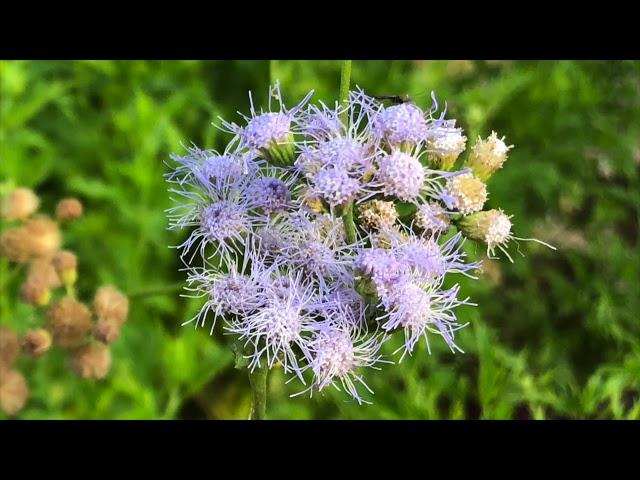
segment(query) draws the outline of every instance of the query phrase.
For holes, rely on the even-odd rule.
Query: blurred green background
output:
[[[401,364],[365,374],[375,393],[373,405],[357,406],[339,392],[289,399],[300,388],[277,371],[271,375],[268,417],[280,419],[593,418],[640,418],[639,220],[640,216],[640,62],[590,61],[354,61],[352,81],[375,95],[409,94],[424,108],[431,90],[448,103],[448,118],[456,118],[470,140],[495,130],[515,146],[504,169],[491,179],[489,207],[502,207],[513,216],[517,236],[541,238],[559,247],[557,253],[528,242],[520,245],[526,256],[514,255],[515,263],[489,262],[481,281],[463,281],[463,289],[480,307],[460,309],[460,316],[471,324],[457,336],[465,354],[452,355],[440,341],[430,357],[423,346]],[[169,152],[182,153],[181,143],[221,149],[229,138],[211,125],[218,115],[238,121],[237,110],[248,112],[247,89],[264,105],[270,78],[281,80],[286,101],[291,105],[313,87],[316,98],[332,104],[338,96],[340,61],[4,61],[0,62],[0,183],[5,192],[13,186],[30,186],[42,197],[44,211],[51,212],[59,198],[75,195],[85,203],[85,216],[65,230],[65,246],[79,253],[79,295],[88,301],[99,284],[112,283],[132,296],[130,318],[113,349],[113,368],[104,381],[81,381],[70,372],[64,355],[55,349],[42,359],[21,358],[18,366],[29,382],[32,396],[18,418],[112,419],[247,418],[249,406],[248,382],[244,373],[233,368],[232,354],[225,349],[221,338],[180,324],[194,314],[200,302],[180,298],[178,290],[152,295],[149,291],[184,281],[176,253],[172,248],[185,234],[167,232],[164,211],[170,204],[163,176]],[[0,291],[2,323],[24,330],[38,319],[35,309],[20,303],[18,281]],[[471,257],[482,258],[483,247],[469,247]]]

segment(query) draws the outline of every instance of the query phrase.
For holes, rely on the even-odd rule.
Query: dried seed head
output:
[[[3,201],[0,210],[1,216],[7,220],[24,220],[38,210],[39,204],[39,200],[35,193],[31,189],[25,188],[18,188],[9,194]]]
[[[15,362],[19,353],[19,344],[17,336],[14,331],[5,327],[0,327],[0,365],[4,365],[6,367],[12,366]]]
[[[454,209],[465,215],[481,210],[486,202],[488,195],[486,185],[479,179],[474,176],[470,173],[452,176],[447,182],[446,186],[445,201]]]
[[[122,323],[117,321],[112,318],[99,318],[94,327],[94,335],[96,339],[104,343],[109,344],[113,343],[119,336],[120,334]]]
[[[58,288],[61,284],[60,278],[51,260],[43,258],[38,258],[29,263],[29,272],[27,278],[27,283],[32,282],[40,284],[48,288],[53,289]]]
[[[38,258],[50,258],[59,250],[62,242],[62,237],[58,225],[54,221],[47,217],[38,217],[27,221],[25,225],[27,233],[27,240],[29,253],[31,257]]]
[[[366,229],[370,230],[374,229],[377,230],[390,227],[397,221],[397,212],[393,203],[379,200],[374,200],[365,203],[359,210],[359,219],[362,226]]]
[[[24,406],[29,396],[29,389],[26,381],[23,375],[16,370],[6,367],[0,366],[0,407],[7,415],[12,416],[16,415]]]
[[[109,371],[111,366],[111,356],[109,347],[101,343],[95,343],[84,346],[74,352],[71,361],[72,368],[77,375],[84,379],[101,379],[105,378]]]
[[[78,200],[74,198],[67,198],[59,201],[56,208],[56,212],[57,218],[61,221],[71,221],[76,219],[82,216],[83,212],[83,207],[82,203]]]
[[[30,258],[30,252],[28,238],[29,235],[27,231],[24,227],[7,229],[0,234],[0,253],[12,262],[19,263],[25,263]]]
[[[44,329],[37,329],[33,330],[28,330],[23,337],[21,345],[22,347],[22,351],[32,357],[39,357],[45,354],[50,348],[52,344],[52,338],[49,332]]]
[[[496,132],[494,132],[484,141],[479,136],[477,142],[473,147],[467,161],[466,166],[470,167],[475,175],[481,180],[486,181],[494,173],[501,168],[507,159],[508,152],[514,145],[508,146],[503,142],[505,137],[497,138]]]
[[[47,320],[50,331],[52,332],[55,343],[64,348],[75,347],[81,344],[91,327],[91,313],[87,307],[82,303],[70,297],[66,297],[50,306],[47,313]]]
[[[94,300],[94,305],[95,311],[99,319],[115,321],[117,323],[122,324],[127,320],[129,304],[127,297],[113,286],[107,285],[99,288],[96,292]]]
[[[21,288],[21,297],[25,303],[36,306],[45,306],[49,304],[51,297],[51,290],[45,285],[47,284],[41,282],[36,279],[27,279]]]
[[[77,279],[77,257],[74,253],[64,250],[56,253],[52,261],[54,267],[65,286],[69,287],[74,285]]]

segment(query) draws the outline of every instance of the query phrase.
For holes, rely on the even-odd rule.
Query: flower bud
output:
[[[44,329],[37,329],[33,330],[28,330],[23,337],[21,345],[22,347],[22,351],[32,357],[39,357],[45,354],[50,348],[52,344],[52,338],[49,332]]]
[[[486,202],[488,195],[486,185],[480,180],[470,173],[452,176],[446,183],[444,199],[450,208],[454,209],[465,215],[481,210]]]
[[[18,338],[14,331],[5,327],[0,327],[0,365],[3,365],[7,367],[12,366],[15,362],[19,353],[19,345]]]
[[[16,415],[24,406],[29,396],[29,389],[26,381],[23,375],[16,370],[5,367],[0,365],[0,409],[4,411],[7,415],[12,416]]]
[[[40,217],[28,220],[25,226],[27,233],[27,238],[29,253],[32,257],[43,258],[50,258],[59,250],[62,242],[62,236],[56,223],[48,217]]]
[[[484,181],[491,177],[491,175],[501,168],[507,159],[508,152],[514,145],[508,146],[504,143],[504,137],[498,140],[496,132],[494,132],[484,141],[479,136],[477,142],[473,147],[465,166],[471,168],[475,176]]]
[[[47,323],[50,330],[52,332],[55,343],[64,348],[74,347],[80,345],[91,328],[91,313],[87,307],[82,303],[70,297],[66,297],[51,305],[47,312]]]
[[[462,219],[459,224],[463,232],[467,237],[485,242],[490,250],[507,242],[511,235],[511,230],[512,224],[509,217],[501,210],[493,210],[477,212],[467,216]]]
[[[56,253],[52,261],[54,267],[57,273],[62,280],[63,284],[68,288],[74,285],[77,279],[77,257],[74,253],[64,250]]]
[[[74,198],[67,198],[59,201],[56,208],[56,212],[57,218],[61,221],[71,221],[76,219],[82,216],[83,212],[83,207],[82,203],[78,200]]]
[[[46,284],[35,279],[27,279],[21,288],[21,297],[25,303],[36,306],[45,306],[49,304],[51,297],[51,291]]]
[[[97,289],[94,300],[94,305],[95,311],[99,319],[108,320],[112,320],[121,325],[126,321],[128,314],[128,298],[113,286],[107,285]]]
[[[109,348],[105,345],[101,343],[92,343],[81,348],[73,353],[71,361],[71,367],[77,375],[84,379],[101,379],[105,378],[109,371],[111,366],[111,356]]]
[[[358,215],[360,223],[366,230],[375,230],[384,229],[390,227],[396,222],[398,214],[394,205],[393,202],[390,202],[378,200],[374,200],[365,203],[359,208]]]
[[[38,210],[39,204],[39,200],[33,191],[27,188],[18,188],[9,194],[3,201],[0,210],[1,216],[7,220],[24,220]]]

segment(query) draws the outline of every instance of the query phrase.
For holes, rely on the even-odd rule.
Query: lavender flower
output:
[[[386,362],[380,352],[386,340],[400,331],[404,336],[400,359],[412,352],[423,337],[430,353],[430,334],[441,336],[452,352],[463,351],[455,342],[455,333],[467,324],[457,320],[457,306],[474,304],[458,299],[460,287],[444,288],[443,283],[459,273],[471,278],[481,262],[468,259],[463,247],[466,239],[485,241],[489,257],[499,248],[511,259],[505,247],[513,237],[511,219],[500,210],[482,211],[489,195],[485,181],[503,166],[510,148],[494,134],[474,146],[463,170],[453,168],[466,146],[466,138],[454,119],[444,119],[447,106],[437,119],[432,116],[439,109],[434,93],[428,111],[410,103],[386,107],[359,88],[349,93],[348,101],[332,108],[324,104],[308,105],[312,92],[290,110],[284,106],[278,82],[269,91],[269,110],[257,112],[250,92],[250,112],[242,126],[222,120],[222,129],[235,135],[222,153],[190,146],[184,156],[172,156],[174,167],[166,176],[175,204],[168,212],[171,229],[190,229],[189,237],[178,247],[188,271],[188,295],[204,300],[201,310],[188,322],[200,327],[212,318],[211,333],[220,318],[227,334],[233,335],[243,347],[251,371],[282,365],[292,380],[314,377],[302,393],[320,391],[331,385],[363,404],[362,388],[371,393],[362,372]],[[448,236],[450,228],[459,230]]]

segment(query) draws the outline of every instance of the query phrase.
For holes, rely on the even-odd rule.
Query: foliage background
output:
[[[463,288],[481,307],[461,310],[461,316],[472,324],[458,335],[464,356],[438,347],[430,357],[424,348],[400,364],[366,376],[375,393],[371,407],[352,404],[338,393],[288,399],[296,390],[278,371],[270,377],[269,417],[286,419],[585,418],[640,418],[639,222],[640,214],[640,62],[588,61],[354,61],[352,80],[372,94],[410,94],[424,108],[431,89],[448,102],[449,118],[456,118],[470,139],[496,130],[515,146],[506,165],[490,182],[490,207],[500,206],[514,215],[517,235],[545,239],[560,248],[556,253],[530,243],[523,244],[524,258],[516,254],[516,264],[491,262],[482,281],[464,283]],[[33,394],[19,418],[142,419],[179,418],[247,418],[249,403],[248,383],[243,372],[235,370],[222,338],[179,325],[196,311],[199,303],[179,297],[177,291],[152,295],[148,291],[183,281],[175,251],[166,247],[180,241],[180,235],[167,232],[164,211],[170,204],[163,177],[169,152],[182,152],[181,143],[220,149],[229,138],[211,125],[218,115],[237,120],[236,110],[248,111],[247,90],[251,89],[259,102],[265,100],[269,78],[279,78],[290,103],[314,87],[317,98],[332,104],[338,94],[340,61],[1,61],[0,66],[0,183],[4,191],[17,185],[35,188],[50,212],[60,197],[75,195],[84,201],[87,215],[66,230],[65,245],[78,253],[80,260],[79,294],[88,300],[99,283],[113,283],[133,296],[129,321],[113,349],[113,368],[106,381],[80,381],[69,370],[64,356],[55,350],[42,360],[21,359],[19,367],[28,379]],[[39,318],[32,308],[18,302],[19,282],[13,282],[0,292],[0,322],[24,330]],[[8,279],[8,264],[1,263],[0,274]],[[482,258],[482,248],[470,248],[472,256]]]

